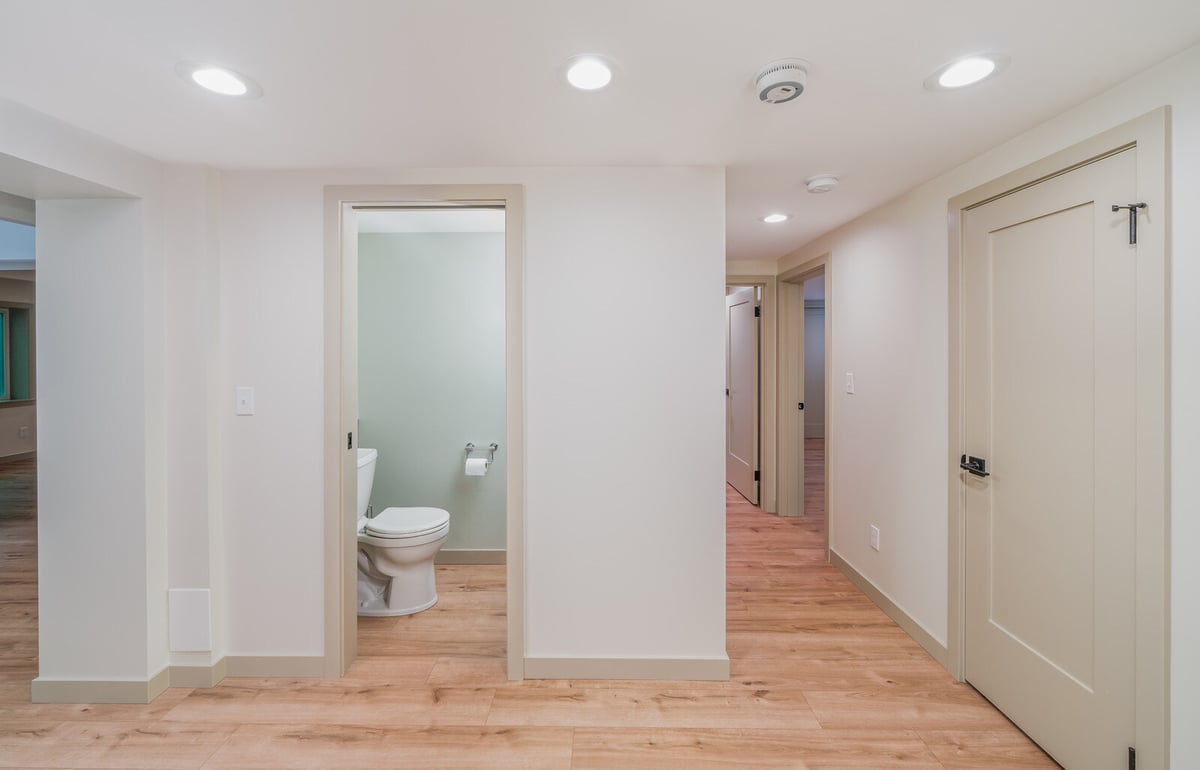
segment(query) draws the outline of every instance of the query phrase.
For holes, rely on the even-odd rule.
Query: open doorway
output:
[[[803,280],[804,324],[803,364],[804,396],[803,422],[804,512],[807,527],[814,531],[824,531],[826,527],[825,482],[825,413],[826,368],[825,363],[825,276],[823,271]]]
[[[329,676],[342,676],[361,652],[375,660],[363,662],[374,670],[389,657],[464,657],[476,664],[489,659],[497,676],[520,680],[524,675],[523,608],[523,404],[521,308],[522,194],[519,186],[399,187],[327,188],[327,267],[338,279],[327,283],[326,421],[327,431],[326,669]],[[391,561],[390,552],[405,537],[423,554],[419,564]]]
[[[757,286],[730,286],[726,290],[726,482],[752,505],[760,505],[761,459],[761,288]]]

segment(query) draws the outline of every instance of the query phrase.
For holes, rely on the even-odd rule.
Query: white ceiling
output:
[[[238,168],[697,164],[727,166],[727,241],[730,259],[772,258],[1027,129],[1200,39],[1200,3],[1195,0],[1010,0],[990,3],[950,0],[831,2],[827,0],[512,0],[441,0],[419,3],[394,0],[0,0],[0,94],[162,160]],[[950,59],[978,51],[1002,51],[1012,62],[1000,76],[972,89],[934,94],[921,88],[926,77]],[[180,60],[223,64],[254,77],[265,92],[259,101],[231,100],[197,91],[174,73]],[[770,106],[757,102],[750,81],[761,65],[781,57],[804,57],[812,63],[806,94],[789,104]],[[619,65],[613,84],[601,92],[576,92],[562,81],[562,64],[580,52],[602,52]],[[825,196],[804,193],[803,179],[820,171],[840,174],[843,185]],[[757,218],[776,209],[793,215],[784,225],[766,226]]]

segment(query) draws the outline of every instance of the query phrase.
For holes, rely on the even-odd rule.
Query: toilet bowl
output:
[[[434,560],[449,532],[449,513],[442,509],[427,507],[389,507],[370,519],[366,516],[377,457],[377,450],[359,448],[358,453],[359,504],[358,519],[358,614],[364,616],[393,616],[413,614],[432,607],[437,601]]]

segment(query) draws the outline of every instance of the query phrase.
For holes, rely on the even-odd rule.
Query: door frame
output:
[[[352,517],[345,515],[344,501],[355,494],[356,479],[345,479],[343,443],[348,432],[358,433],[354,417],[346,415],[343,363],[357,356],[343,350],[343,334],[348,322],[356,324],[357,301],[345,291],[343,275],[347,267],[343,252],[343,212],[347,206],[437,204],[503,204],[505,209],[506,467],[507,676],[511,680],[524,679],[524,511],[525,487],[523,311],[524,307],[524,191],[521,185],[384,185],[326,186],[324,193],[325,230],[324,287],[324,481],[325,677],[342,677],[357,653],[356,556],[357,540]]]
[[[776,352],[777,330],[777,295],[776,276],[763,275],[726,273],[725,286],[752,286],[761,288],[761,306],[759,357],[760,372],[759,381],[759,468],[760,472],[759,505],[764,512],[776,513],[778,509],[777,494],[776,398],[777,388],[776,379],[777,359]]]
[[[1137,200],[1151,204],[1138,223],[1138,265],[1136,293],[1139,355],[1145,352],[1137,374],[1136,490],[1136,629],[1135,736],[1139,758],[1149,767],[1168,767],[1169,624],[1169,422],[1170,418],[1169,367],[1169,232],[1170,204],[1168,180],[1170,107],[1163,107],[964,193],[949,200],[948,454],[946,458],[949,510],[949,573],[947,669],[959,681],[964,681],[965,641],[965,502],[958,463],[964,442],[962,433],[964,400],[961,300],[963,275],[962,212],[1130,148],[1137,150]]]
[[[830,546],[835,522],[831,502],[834,497],[830,482],[832,477],[830,470],[834,462],[834,437],[832,411],[833,338],[832,334],[833,284],[832,253],[826,252],[780,274],[779,313],[781,319],[780,348],[783,352],[779,376],[780,408],[779,414],[781,511],[793,510],[803,512],[803,474],[794,472],[796,468],[803,468],[804,448],[799,411],[783,407],[803,400],[805,367],[803,351],[803,326],[790,319],[804,316],[803,281],[822,274],[825,283],[824,330],[825,345],[824,416],[825,427],[824,490],[825,517],[824,536],[825,561],[830,561]]]

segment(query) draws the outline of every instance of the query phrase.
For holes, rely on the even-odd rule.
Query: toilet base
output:
[[[436,595],[431,600],[424,604],[410,608],[397,610],[389,609],[381,597],[377,606],[364,606],[361,602],[356,614],[361,617],[373,617],[400,616],[414,614],[423,611],[432,607],[437,604],[438,598]]]

